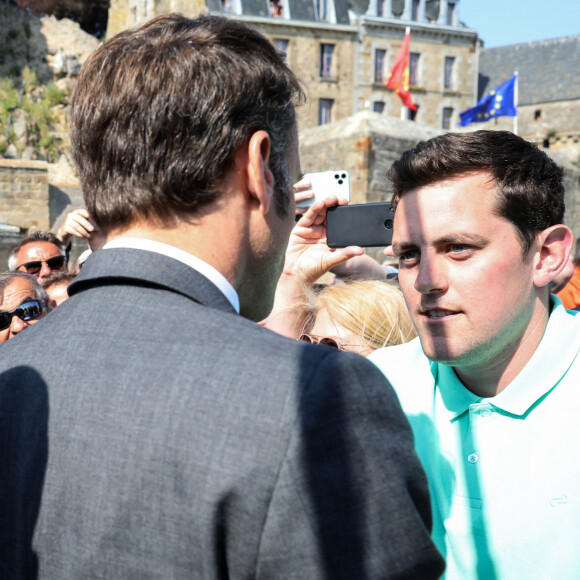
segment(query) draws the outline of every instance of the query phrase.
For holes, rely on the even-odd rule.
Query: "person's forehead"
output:
[[[437,228],[453,229],[458,228],[484,226],[495,220],[508,221],[497,214],[497,194],[494,184],[486,173],[477,173],[441,181],[411,189],[402,196],[397,206],[395,214],[395,229],[400,232],[402,224],[418,232],[440,235],[446,233]]]
[[[10,311],[21,305],[27,298],[31,298],[36,295],[33,284],[28,280],[21,277],[16,277],[5,287],[0,299],[0,311]]]
[[[26,262],[36,260],[41,260],[62,255],[64,254],[54,243],[43,241],[42,241],[28,243],[21,247],[17,254],[18,262]]]

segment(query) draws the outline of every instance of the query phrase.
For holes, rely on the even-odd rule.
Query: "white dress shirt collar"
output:
[[[220,289],[237,312],[240,313],[240,306],[238,294],[234,288],[226,278],[216,269],[208,263],[193,255],[183,250],[165,243],[153,240],[140,238],[117,238],[104,245],[102,249],[125,248],[142,250],[155,252],[175,259],[189,266],[207,278]]]

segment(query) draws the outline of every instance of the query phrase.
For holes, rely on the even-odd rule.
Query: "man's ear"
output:
[[[562,270],[566,266],[572,247],[574,241],[574,237],[570,229],[566,226],[562,224],[558,224],[544,230],[537,236],[537,258],[534,271],[534,277],[533,282],[536,287],[543,287],[550,283]]]
[[[249,195],[259,204],[260,211],[264,214],[268,212],[273,199],[274,189],[274,177],[272,172],[269,167],[269,161],[271,145],[270,138],[267,132],[260,130],[253,134],[248,144],[248,152],[246,172],[247,178],[247,187]]]

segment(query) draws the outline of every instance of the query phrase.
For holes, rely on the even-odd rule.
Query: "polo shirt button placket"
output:
[[[470,453],[467,458],[467,459],[469,463],[474,464],[478,462],[479,460],[479,455],[476,453]]]

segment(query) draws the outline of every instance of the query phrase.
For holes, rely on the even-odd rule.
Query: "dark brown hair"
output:
[[[559,166],[544,152],[535,145],[508,131],[488,131],[484,130],[467,133],[448,133],[420,143],[413,149],[407,151],[392,165],[387,174],[393,193],[392,203],[394,208],[402,195],[411,189],[478,171],[488,171],[495,184],[498,200],[496,213],[513,223],[516,228],[526,256],[534,241],[537,233],[555,224],[563,223],[565,207],[564,202],[563,168]]]
[[[102,228],[123,227],[141,219],[153,220],[168,225],[178,216],[188,216],[219,197],[219,186],[233,162],[235,154],[259,129],[267,131],[271,140],[270,168],[274,174],[278,212],[284,216],[289,210],[293,176],[289,175],[286,156],[294,137],[296,122],[294,106],[305,97],[296,77],[284,63],[281,56],[265,37],[241,23],[213,15],[191,20],[175,13],[156,18],[139,28],[122,32],[98,48],[83,65],[73,97],[71,109],[71,138],[74,158],[78,169],[88,211]]]

